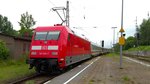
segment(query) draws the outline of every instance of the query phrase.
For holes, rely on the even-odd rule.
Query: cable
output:
[[[48,0],[49,2],[50,3],[54,6],[56,6],[52,1]]]

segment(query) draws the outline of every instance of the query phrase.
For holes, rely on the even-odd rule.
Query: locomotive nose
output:
[[[45,39],[44,44],[47,44],[47,41]]]

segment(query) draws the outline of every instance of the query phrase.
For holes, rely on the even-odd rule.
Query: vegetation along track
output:
[[[30,76],[24,77],[26,78],[19,79],[15,81],[11,82],[13,81],[7,83],[10,84],[42,84],[48,81],[49,80],[53,79],[53,78],[62,74],[70,70],[83,63],[86,61],[88,60],[86,60],[75,64],[74,64],[66,69],[62,71],[57,71],[50,74],[47,73],[43,74],[34,74]]]
[[[59,73],[55,73],[51,74],[35,74],[31,76],[26,77],[26,78],[21,79],[11,82],[8,83],[11,84],[42,84],[47,81],[61,74]]]
[[[10,81],[6,83],[9,84],[42,84],[48,81],[49,80],[53,79],[53,78],[58,76],[66,72],[67,72],[72,69],[85,62],[89,60],[90,60],[92,59],[89,59],[82,61],[74,64],[70,66],[67,66],[69,67],[64,70],[60,71],[58,71],[51,73],[47,74],[49,73],[41,74],[37,74],[37,73],[30,76],[24,77],[26,78],[19,79],[15,81]]]

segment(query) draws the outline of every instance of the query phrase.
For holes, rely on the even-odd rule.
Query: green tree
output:
[[[19,34],[22,36],[32,36],[33,33],[31,28],[36,24],[36,20],[35,22],[32,16],[33,15],[28,14],[28,12],[21,14],[21,17],[20,22],[18,22],[21,28],[19,31]]]
[[[13,27],[11,23],[8,19],[7,17],[0,15],[0,32],[1,32],[8,35],[12,35],[16,32],[13,30]]]
[[[127,38],[126,41],[126,42],[123,48],[124,50],[128,50],[130,48],[134,47],[136,44],[136,38],[132,36],[131,36]]]
[[[146,20],[145,18],[140,26],[140,44],[143,45],[150,45],[150,17],[149,19]]]
[[[120,47],[119,43],[116,43],[114,47],[115,52],[119,52],[120,48]]]
[[[136,38],[132,36],[131,36],[127,38],[125,44],[124,46],[123,44],[123,50],[128,50],[130,48],[134,47],[136,44]],[[115,48],[115,52],[119,52],[120,48],[120,46],[118,42],[116,45],[115,43],[114,50]]]

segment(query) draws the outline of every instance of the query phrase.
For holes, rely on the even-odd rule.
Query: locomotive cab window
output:
[[[60,33],[60,31],[50,31],[49,33],[48,31],[47,40],[58,40]]]
[[[68,40],[70,40],[70,34],[68,34]]]
[[[45,40],[47,33],[48,32],[36,32],[35,36],[35,40]]]

